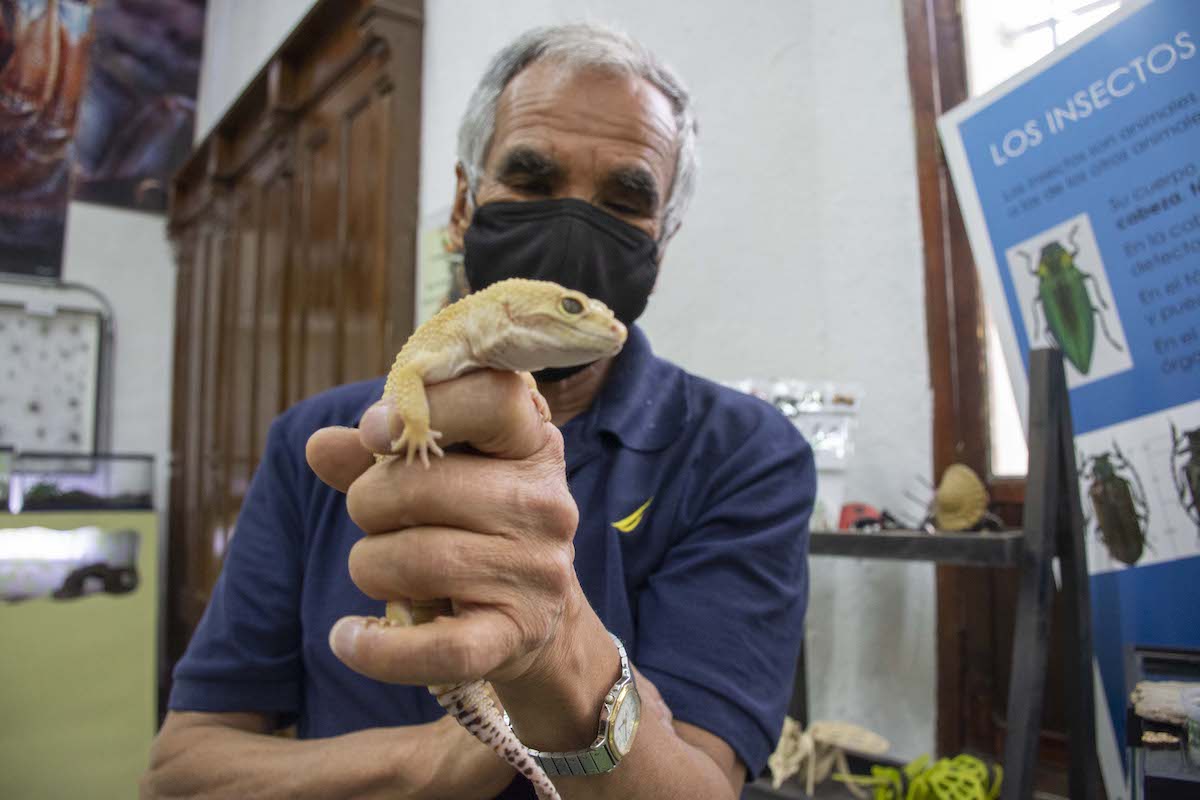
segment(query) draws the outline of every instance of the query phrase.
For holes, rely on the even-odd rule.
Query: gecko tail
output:
[[[505,721],[491,699],[483,681],[477,680],[450,687],[430,687],[440,705],[463,727],[532,783],[540,800],[561,800],[560,796],[547,775],[533,759]]]

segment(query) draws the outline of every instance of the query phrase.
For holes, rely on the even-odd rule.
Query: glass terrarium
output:
[[[139,510],[153,508],[153,455],[100,454],[92,455],[40,452],[21,452],[15,457],[11,478],[12,506],[14,511]]]

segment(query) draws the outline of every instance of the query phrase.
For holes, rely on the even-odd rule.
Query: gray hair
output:
[[[676,159],[673,183],[668,193],[663,217],[662,240],[671,235],[678,229],[694,191],[698,164],[696,143],[697,125],[690,95],[674,71],[629,35],[591,22],[533,29],[522,35],[494,56],[470,99],[458,132],[458,157],[465,170],[472,193],[477,191],[493,136],[499,98],[504,89],[524,68],[539,60],[552,59],[573,68],[596,68],[638,76],[656,87],[671,103],[676,125]]]

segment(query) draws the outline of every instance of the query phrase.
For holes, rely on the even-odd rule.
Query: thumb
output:
[[[374,464],[374,457],[363,445],[357,429],[342,427],[326,427],[318,430],[310,436],[306,445],[306,461],[320,479],[332,488],[345,493],[353,482]]]

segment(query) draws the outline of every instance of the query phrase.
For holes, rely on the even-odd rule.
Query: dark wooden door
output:
[[[168,654],[166,671],[180,655],[206,606],[273,418],[296,401],[338,384],[381,375],[414,323],[422,3],[418,0],[326,0],[315,7],[199,147],[175,180],[169,222],[178,266],[177,284],[168,588]]]

